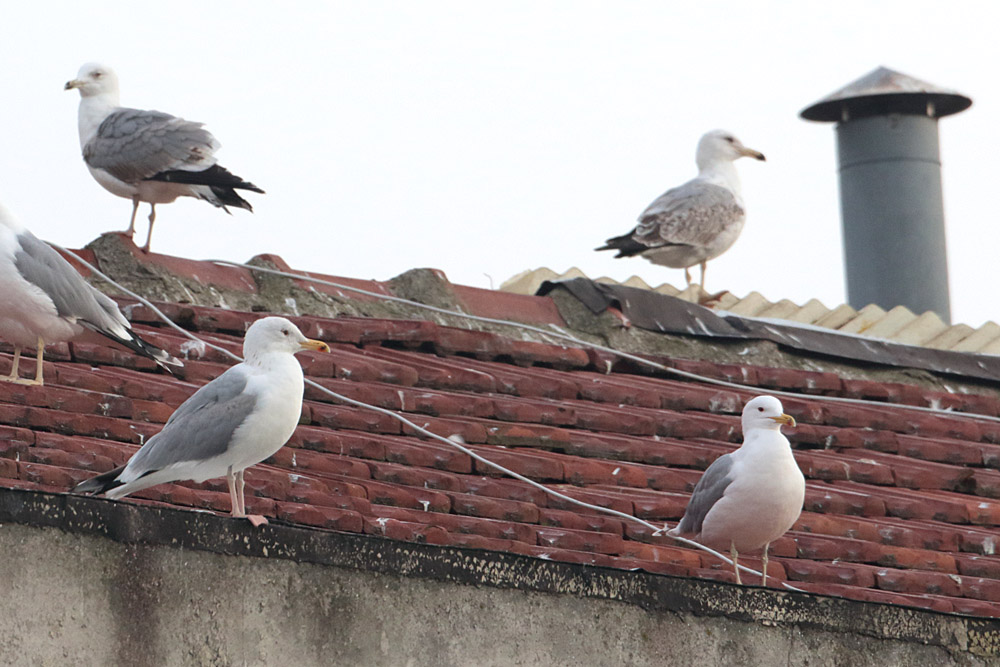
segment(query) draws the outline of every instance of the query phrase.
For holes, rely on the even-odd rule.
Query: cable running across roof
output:
[[[305,383],[338,401],[380,413],[395,419],[425,436],[455,448],[474,459],[547,494],[575,505],[637,523],[653,531],[653,536],[665,535],[668,525],[659,527],[638,517],[616,510],[588,503],[563,494],[494,462],[453,440],[432,432],[394,411],[350,398],[333,391],[307,378]],[[55,244],[50,244],[59,251],[71,255],[96,275],[146,306],[169,326],[191,340],[220,352],[237,362],[244,361],[241,357],[225,348],[199,337],[178,325],[147,299],[120,284],[78,255]],[[523,326],[547,335],[557,335],[535,327],[459,313],[387,295],[381,295],[356,288],[350,288],[346,288],[392,300],[420,306],[444,313],[517,326]],[[679,536],[669,536],[673,540],[708,553],[728,564],[734,565],[730,558],[711,548]],[[266,271],[294,278],[312,280],[320,283],[342,287],[326,281],[265,269]],[[738,565],[740,570],[762,577],[762,573],[743,565]],[[803,590],[785,582],[781,582],[785,589],[798,592]],[[219,261],[220,264],[230,264],[256,270],[261,268]],[[613,350],[597,345],[600,349]]]
[[[763,392],[757,387],[709,377],[667,366],[646,358],[576,337],[555,325],[550,325],[555,331],[523,323],[471,314],[430,305],[392,295],[388,295],[309,276],[224,260],[206,260],[219,265],[230,266],[324,285],[443,314],[479,322],[513,327],[547,336],[558,340],[609,353],[670,374],[704,383],[745,391],[758,395],[774,395],[794,398],[862,405],[870,407],[883,408],[888,405],[902,409],[949,416],[960,415],[985,421],[1000,422],[1000,417],[901,403],[890,403],[857,398],[811,394],[801,394],[785,390],[773,389]]]

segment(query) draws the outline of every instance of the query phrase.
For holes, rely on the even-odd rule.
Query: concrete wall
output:
[[[578,665],[887,665],[986,665],[989,659],[942,647],[810,628],[810,624],[767,624],[663,610],[651,611],[627,602],[447,582],[280,559],[227,555],[171,546],[121,543],[102,537],[9,523],[0,526],[0,556],[5,594],[0,599],[0,664],[7,665]]]

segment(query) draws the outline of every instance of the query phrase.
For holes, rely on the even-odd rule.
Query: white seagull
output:
[[[667,534],[689,538],[716,549],[730,549],[738,583],[742,583],[736,561],[739,553],[763,548],[762,585],[766,586],[769,544],[780,537],[791,528],[800,515],[804,501],[805,479],[793,456],[788,440],[780,431],[781,424],[795,426],[795,419],[784,413],[780,401],[772,396],[761,396],[748,401],[742,413],[743,444],[738,450],[719,457],[708,468],[697,484],[681,522]]]
[[[82,482],[72,490],[81,493],[103,493],[110,498],[118,498],[158,484],[180,480],[202,481],[225,476],[229,486],[233,517],[246,517],[244,493],[244,470],[270,457],[286,443],[300,420],[304,386],[303,371],[293,354],[305,350],[330,351],[326,343],[306,338],[293,323],[282,317],[267,317],[253,323],[247,331],[243,345],[244,360],[201,388],[179,406],[167,421],[162,430],[147,441],[130,459],[126,465]]]
[[[657,265],[684,269],[687,285],[691,284],[689,267],[700,264],[702,289],[704,285],[706,262],[719,256],[732,246],[740,234],[746,218],[738,174],[732,162],[745,156],[764,161],[765,155],[743,145],[733,134],[723,130],[714,130],[703,135],[699,141],[696,156],[698,176],[682,185],[667,191],[648,206],[639,217],[639,223],[630,233],[608,239],[598,250],[618,250],[616,257],[640,256]]]
[[[0,381],[31,385],[43,385],[43,353],[45,344],[72,340],[99,334],[153,360],[168,371],[170,366],[182,366],[181,362],[162,350],[145,341],[132,331],[131,326],[114,301],[87,283],[66,259],[24,227],[4,206],[0,203],[0,338],[13,344],[15,350],[10,375],[0,377]],[[31,380],[18,377],[21,348],[37,345],[35,378]]]
[[[119,85],[117,76],[111,68],[96,63],[82,65],[77,77],[65,84],[65,90],[78,89],[81,96],[78,117],[80,143],[86,165],[97,182],[112,194],[132,200],[133,207],[130,225],[126,233],[134,235],[136,213],[140,202],[150,203],[149,234],[142,250],[149,251],[156,204],[172,202],[181,196],[198,197],[228,212],[227,205],[252,211],[252,206],[235,191],[241,189],[264,193],[262,189],[233,174],[218,164],[215,155],[221,144],[200,123],[188,121],[159,111],[131,109],[119,106]]]

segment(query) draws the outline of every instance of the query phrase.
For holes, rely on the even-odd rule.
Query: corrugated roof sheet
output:
[[[814,298],[801,305],[785,299],[774,303],[756,291],[740,297],[725,291],[716,302],[702,304],[712,309],[750,317],[782,319],[900,343],[938,349],[989,354],[1000,354],[1000,325],[990,321],[976,329],[964,324],[949,325],[934,313],[929,311],[918,315],[901,305],[887,311],[872,303],[857,311],[846,303],[830,308]],[[585,277],[585,273],[574,267],[561,274],[544,267],[539,269],[522,272],[501,284],[500,290],[521,294],[534,294],[543,282]],[[596,283],[618,284],[645,289],[697,303],[702,294],[698,286],[694,285],[682,290],[666,283],[653,287],[637,276],[633,276],[622,283],[606,277],[595,278]]]

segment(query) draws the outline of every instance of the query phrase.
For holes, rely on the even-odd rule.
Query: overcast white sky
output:
[[[205,123],[221,142],[220,163],[268,192],[248,195],[256,213],[236,210],[233,216],[189,198],[159,208],[153,251],[197,258],[247,259],[271,251],[299,269],[382,281],[413,267],[439,267],[453,282],[488,287],[525,269],[578,267],[592,277],[639,275],[652,284],[683,285],[683,272],[592,251],[607,237],[626,232],[646,205],[664,190],[694,176],[694,146],[702,132],[722,126],[767,155],[768,162],[739,161],[749,215],[742,237],[730,251],[709,264],[707,287],[743,295],[756,289],[773,301],[820,299],[829,307],[845,302],[833,126],[800,121],[799,110],[881,64],[963,93],[975,100],[970,111],[940,121],[953,320],[975,326],[1000,318],[1000,298],[994,271],[999,240],[995,157],[1000,111],[1000,46],[988,3],[962,2],[649,2],[190,2],[5,3],[0,30],[0,197],[37,235],[68,247],[81,247],[103,231],[125,229],[132,204],[105,191],[89,176],[80,157],[76,120],[79,94],[61,89],[85,61],[102,61],[118,70],[124,106],[153,108]]]

